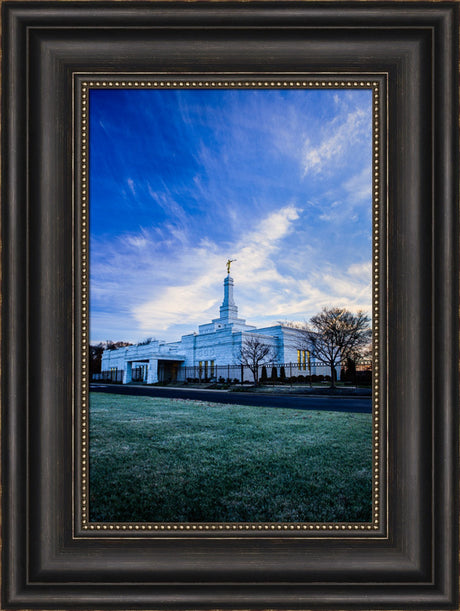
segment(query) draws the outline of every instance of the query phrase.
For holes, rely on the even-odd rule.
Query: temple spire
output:
[[[237,319],[238,317],[238,309],[234,301],[233,294],[233,290],[234,282],[232,277],[230,276],[229,271],[231,261],[229,260],[227,263],[228,276],[224,279],[224,299],[222,304],[220,307],[220,318],[228,320]]]
[[[238,318],[238,308],[234,301],[233,292],[234,283],[233,279],[230,275],[230,264],[237,259],[228,259],[226,263],[227,271],[227,275],[224,279],[224,298],[220,310],[220,317],[212,320],[212,324],[199,326],[199,334],[210,333],[216,331],[232,329],[232,332],[247,331],[255,329],[255,327],[250,325],[246,325],[246,320]]]

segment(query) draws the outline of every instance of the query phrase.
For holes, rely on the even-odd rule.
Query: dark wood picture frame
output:
[[[232,2],[5,2],[3,6],[2,324],[3,606],[9,608],[284,609],[343,608],[456,609],[458,604],[458,11],[458,3]],[[385,365],[384,394],[388,412],[387,462],[388,510],[386,530],[378,537],[256,536],[138,536],[135,531],[124,537],[79,536],[74,527],[74,451],[79,458],[74,416],[87,381],[81,367],[81,337],[87,332],[82,318],[82,217],[74,204],[74,173],[79,171],[73,152],[74,74],[107,73],[266,75],[349,73],[386,75],[388,90],[387,214],[385,240],[378,253],[384,274],[374,280],[386,297],[381,313],[387,330],[378,354]]]

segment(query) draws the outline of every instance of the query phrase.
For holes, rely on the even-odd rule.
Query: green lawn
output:
[[[371,415],[225,405],[176,399],[167,399],[91,393],[90,406],[90,521],[163,522],[277,522],[351,522],[371,521]]]

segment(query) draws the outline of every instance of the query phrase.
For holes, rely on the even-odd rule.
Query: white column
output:
[[[123,384],[131,383],[132,379],[132,362],[126,362],[123,374]]]
[[[158,382],[158,359],[150,359],[148,365],[147,383],[152,384]]]

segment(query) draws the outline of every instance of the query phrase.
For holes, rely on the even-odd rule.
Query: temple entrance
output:
[[[148,367],[148,362],[133,362],[132,366],[131,381],[139,383],[147,383]]]
[[[179,367],[181,363],[180,361],[166,360],[158,360],[158,381],[164,383],[173,382],[177,381]]]

